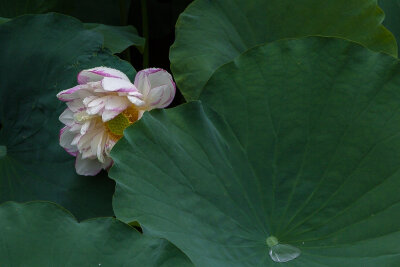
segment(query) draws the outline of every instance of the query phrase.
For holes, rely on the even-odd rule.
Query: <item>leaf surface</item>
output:
[[[8,202],[0,206],[0,226],[1,230],[0,241],[0,256],[3,265],[8,266],[143,266],[155,267],[193,266],[184,254],[166,240],[143,235],[133,228],[113,218],[97,218],[78,223],[70,213],[61,207],[49,202],[32,202],[21,204],[13,202]]]
[[[400,186],[400,74],[400,64],[396,58],[369,50],[355,43],[335,38],[311,37],[307,38],[279,41],[254,48],[217,70],[208,82],[200,99],[212,109],[195,102],[172,109],[148,112],[141,120],[125,130],[125,137],[114,147],[112,154],[115,164],[109,175],[117,182],[113,205],[117,217],[128,222],[137,220],[151,232],[169,240],[182,250],[198,266],[279,266],[270,257],[267,241],[276,238],[280,244],[270,254],[285,253],[284,258],[291,259],[300,249],[301,255],[290,261],[289,266],[398,266],[400,262],[400,196],[397,191]]]
[[[393,35],[385,28],[381,24],[384,15],[382,11],[377,5],[376,0],[274,0],[233,0],[196,0],[181,14],[176,25],[176,39],[170,51],[171,69],[179,88],[187,100],[197,100],[204,86],[215,70],[224,64],[229,62],[245,51],[257,45],[282,39],[291,38],[296,38],[313,35],[339,37],[357,42],[373,50],[382,51],[397,57],[397,46]]]
[[[8,52],[0,54],[0,64],[4,67],[0,74],[0,145],[7,152],[0,157],[0,202],[9,201],[49,200],[64,206],[73,212],[79,219],[100,216],[112,215],[111,200],[115,185],[105,172],[95,177],[78,176],[75,172],[74,159],[59,146],[58,134],[63,125],[57,118],[67,106],[55,97],[59,91],[75,86],[77,74],[83,69],[99,66],[106,66],[120,69],[133,79],[135,71],[129,64],[102,50],[103,38],[99,33],[85,29],[78,20],[59,14],[48,14],[46,15],[26,15],[0,25],[0,50]]]

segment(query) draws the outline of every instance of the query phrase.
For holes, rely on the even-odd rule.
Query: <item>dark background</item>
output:
[[[162,68],[171,73],[169,58],[169,47],[173,44],[175,37],[175,25],[179,15],[193,0],[147,0],[147,8],[149,32],[149,67],[155,67]],[[131,2],[128,14],[127,23],[134,26],[138,31],[141,36],[143,36],[142,0],[135,0]],[[129,48],[131,62],[135,69],[139,70],[143,68],[143,58],[139,51],[134,47]],[[170,107],[178,105],[185,102],[184,98],[180,93],[178,88],[176,96]],[[123,58],[127,55],[119,55]]]

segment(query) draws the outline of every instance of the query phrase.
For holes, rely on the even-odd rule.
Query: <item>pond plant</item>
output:
[[[397,55],[400,38],[400,0],[196,0],[86,1],[0,0],[0,221],[0,266],[160,266],[164,267],[215,266],[291,266],[296,267],[349,266],[400,267],[400,62]]]

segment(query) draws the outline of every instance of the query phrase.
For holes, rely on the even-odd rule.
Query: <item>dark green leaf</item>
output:
[[[11,200],[19,201],[38,200],[50,200],[65,206],[80,218],[85,218],[97,216],[112,215],[111,199],[114,189],[114,185],[104,172],[98,177],[85,177],[76,175],[74,167],[74,158],[65,152],[58,144],[58,133],[62,125],[57,119],[66,106],[56,99],[57,92],[77,85],[76,74],[83,69],[103,65],[119,69],[127,74],[130,78],[134,77],[135,72],[131,66],[102,50],[103,38],[96,32],[84,29],[82,23],[73,18],[58,14],[30,15],[17,18],[0,26],[0,50],[5,52],[0,54],[0,64],[4,67],[0,74],[0,146],[5,146],[8,152],[0,158],[0,202]]]
[[[222,0],[218,1],[208,0],[196,0],[181,14],[176,26],[176,40],[170,51],[171,68],[179,88],[187,100],[198,99],[204,85],[218,67],[230,61],[248,49],[260,44],[286,38],[293,38],[314,35],[341,37],[358,42],[376,51],[383,51],[397,57],[397,46],[393,35],[381,25],[383,18],[383,12],[376,4],[376,0],[271,0],[267,1],[263,0]]]
[[[152,111],[125,131],[125,136],[114,148],[111,155],[116,163],[109,174],[117,183],[113,206],[117,217],[127,222],[138,220],[142,226],[157,235],[168,239],[189,256],[196,266],[279,266],[268,256],[267,237],[275,236],[279,243],[294,246],[301,250],[301,255],[287,266],[400,266],[400,170],[400,65],[396,58],[371,51],[355,43],[333,38],[312,37],[303,39],[279,41],[254,48],[217,70],[205,87],[201,100],[211,106],[217,113],[196,103],[190,103],[170,110]],[[274,238],[270,238],[268,244],[275,244]],[[284,249],[281,244],[275,251]]]
[[[0,24],[7,22],[11,19],[7,18],[0,17]]]
[[[127,48],[133,45],[137,47],[139,51],[143,52],[144,45],[145,43],[145,39],[139,36],[136,29],[132,26],[112,26],[100,24],[92,23],[85,23],[85,28],[90,29],[96,31],[100,33],[104,36],[104,46],[109,49],[113,53],[121,53]]]
[[[385,18],[383,22],[383,25],[389,29],[394,35],[397,40],[398,45],[400,45],[400,0],[379,0],[378,2],[380,7],[382,8],[385,14]]]
[[[129,9],[130,1],[126,0],[59,0],[0,0],[0,17],[12,18],[18,16],[28,14],[38,14],[50,12],[58,12],[76,17],[84,22],[99,23],[114,25],[125,25]]]
[[[129,6],[129,1],[125,0],[121,1],[103,1],[103,3],[98,1],[63,1],[23,0],[8,1],[0,0],[0,24],[5,22],[14,17],[30,13],[38,14],[55,11],[74,16],[86,22],[106,22],[115,25],[126,24],[126,18],[121,23],[122,13],[128,12]],[[85,23],[85,28],[94,30],[100,33],[104,36],[104,47],[108,48],[113,53],[121,53],[127,48],[133,45],[137,47],[142,52],[144,47],[145,39],[139,36],[136,29],[132,25],[124,26],[114,26],[95,23]],[[109,17],[114,14],[115,18]]]
[[[15,0],[11,1],[7,0],[0,0],[0,17],[12,18],[18,16],[26,14],[37,13],[44,13],[56,10],[60,7],[63,1],[55,0]]]
[[[184,254],[166,240],[151,237],[142,235],[133,228],[113,218],[97,218],[78,223],[74,217],[64,209],[54,204],[47,202],[33,202],[22,204],[10,202],[0,205],[0,226],[1,230],[0,241],[0,257],[2,266],[126,266],[160,266],[164,267],[193,266]]]

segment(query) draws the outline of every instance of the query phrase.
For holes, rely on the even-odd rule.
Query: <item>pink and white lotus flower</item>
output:
[[[60,132],[60,145],[70,154],[76,157],[75,169],[79,175],[95,175],[103,169],[108,169],[113,163],[109,153],[115,144],[123,135],[123,130],[141,118],[144,112],[157,108],[165,108],[172,102],[176,91],[175,85],[170,74],[163,69],[153,68],[143,70],[138,72],[133,85],[125,74],[118,70],[105,67],[98,67],[81,71],[77,76],[78,86],[59,92],[57,96],[60,100],[66,102],[67,108],[60,116],[60,121],[66,125]]]

